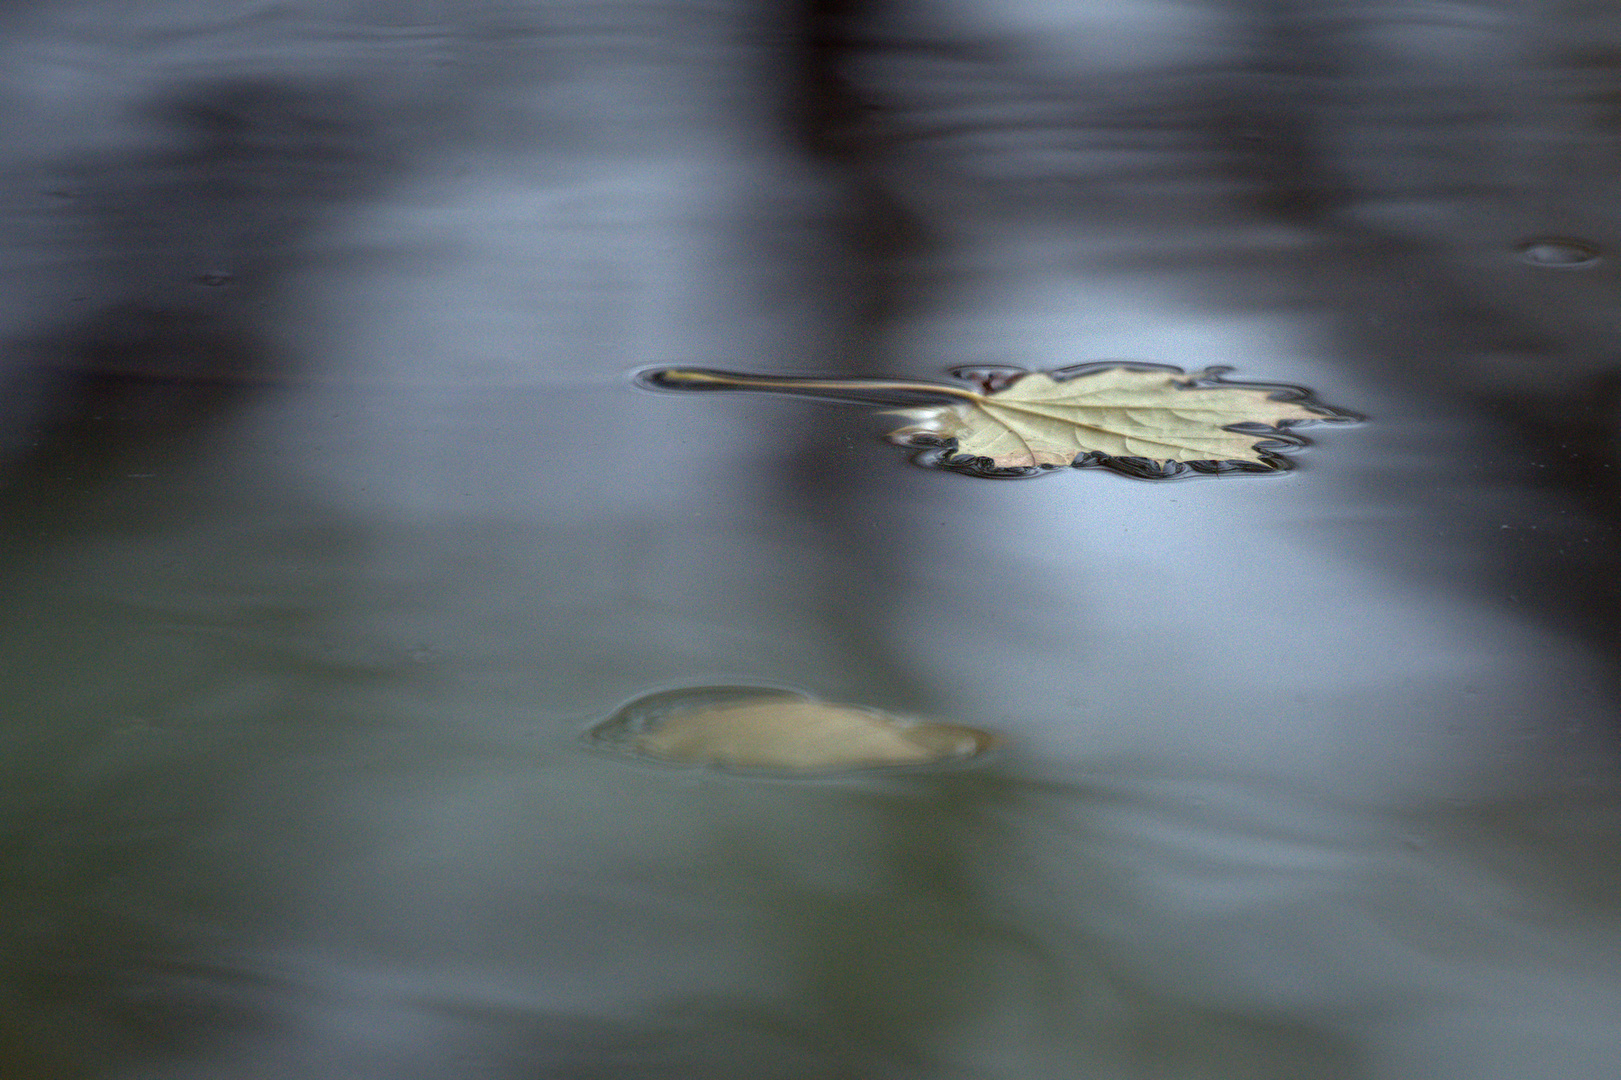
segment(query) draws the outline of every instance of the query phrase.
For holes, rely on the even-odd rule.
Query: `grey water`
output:
[[[59,0],[0,9],[0,452],[0,1075],[21,1080],[705,1078],[1610,1080],[1621,1057],[1620,563],[1617,536],[1621,19],[1604,3],[919,2],[306,3]],[[658,365],[932,380],[954,367],[1051,369],[1110,359],[1231,369],[1234,379],[1302,386],[1367,421],[1315,430],[1290,473],[1149,482],[1084,470],[1008,484],[911,466],[869,410],[765,395],[646,393],[631,374]],[[597,752],[585,733],[643,695],[722,685],[762,686],[994,732],[999,751],[975,766],[788,779],[651,766]]]

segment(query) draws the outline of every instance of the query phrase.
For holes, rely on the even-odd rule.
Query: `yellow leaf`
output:
[[[898,410],[913,424],[890,434],[899,441],[915,441],[920,435],[952,440],[950,459],[987,459],[995,470],[1012,470],[1069,465],[1087,460],[1134,458],[1154,463],[1247,462],[1266,468],[1277,467],[1263,444],[1275,439],[1282,424],[1326,418],[1298,400],[1274,400],[1275,388],[1195,384],[1178,372],[1109,367],[1061,381],[1039,372],[1021,375],[1002,390],[944,404]],[[1243,424],[1267,430],[1233,431],[1231,426]]]

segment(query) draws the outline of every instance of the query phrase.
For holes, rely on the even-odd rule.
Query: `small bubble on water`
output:
[[[1599,250],[1593,245],[1574,239],[1549,237],[1530,240],[1519,245],[1518,250],[1521,261],[1533,266],[1551,269],[1584,269],[1597,264],[1601,257]]]

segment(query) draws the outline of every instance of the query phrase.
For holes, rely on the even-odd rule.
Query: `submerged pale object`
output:
[[[662,693],[636,700],[590,733],[594,741],[610,749],[671,763],[793,773],[822,772],[960,761],[982,754],[994,741],[987,733],[960,726],[898,718],[870,708],[826,703],[788,692],[738,687],[714,687]]]

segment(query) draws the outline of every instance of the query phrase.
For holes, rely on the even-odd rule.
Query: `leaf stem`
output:
[[[641,380],[652,386],[668,389],[735,389],[811,395],[830,393],[863,401],[874,395],[889,392],[958,398],[976,402],[985,401],[984,395],[959,387],[937,383],[860,379],[829,379],[789,376],[760,376],[714,370],[670,367],[650,370],[642,373]]]

